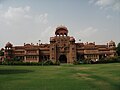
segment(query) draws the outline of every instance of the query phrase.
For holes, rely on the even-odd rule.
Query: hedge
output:
[[[48,65],[59,65],[61,64],[56,62],[54,63],[50,60],[46,60],[48,61],[40,62],[29,62],[15,61],[5,61],[0,63],[2,65],[22,65],[31,66],[35,66]]]

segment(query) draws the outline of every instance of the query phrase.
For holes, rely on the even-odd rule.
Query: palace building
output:
[[[51,37],[50,38],[50,43],[48,44],[44,44],[40,43],[34,44],[33,43],[29,44],[25,44],[21,46],[14,46],[10,43],[9,42],[6,44],[4,52],[5,52],[5,58],[11,58],[16,57],[22,60],[24,61],[22,62],[39,62],[47,60],[52,60],[54,62],[58,60],[62,63],[73,63],[75,59],[76,60],[80,60],[89,59],[93,61],[96,61],[102,58],[107,57],[114,57],[116,55],[115,46],[116,48],[115,42],[111,41],[105,45],[96,45],[95,42],[91,43],[76,43],[74,37],[68,36],[68,29],[64,26],[60,26],[58,27],[57,27],[55,32],[55,36]]]

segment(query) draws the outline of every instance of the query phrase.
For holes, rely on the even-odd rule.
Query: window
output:
[[[74,50],[74,48],[71,49]]]
[[[54,48],[51,49],[54,50]]]

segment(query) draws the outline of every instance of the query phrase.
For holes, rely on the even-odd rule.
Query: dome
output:
[[[115,42],[111,40],[109,43],[109,46],[115,46]]]
[[[10,49],[13,45],[9,42],[8,42],[5,47],[6,49],[6,47],[10,47]]]
[[[4,51],[4,48],[1,48],[1,51]]]
[[[75,42],[75,38],[74,37],[70,37],[70,40],[71,42]]]
[[[68,32],[67,28],[64,26],[60,26],[56,28],[55,35],[66,35],[67,37]]]
[[[67,30],[67,27],[63,26],[63,25],[59,26],[55,29],[57,30],[62,28],[63,29]]]

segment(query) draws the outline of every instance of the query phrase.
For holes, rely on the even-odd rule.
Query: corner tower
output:
[[[13,58],[13,45],[9,42],[8,42],[5,47],[5,58],[9,59],[9,60]]]

